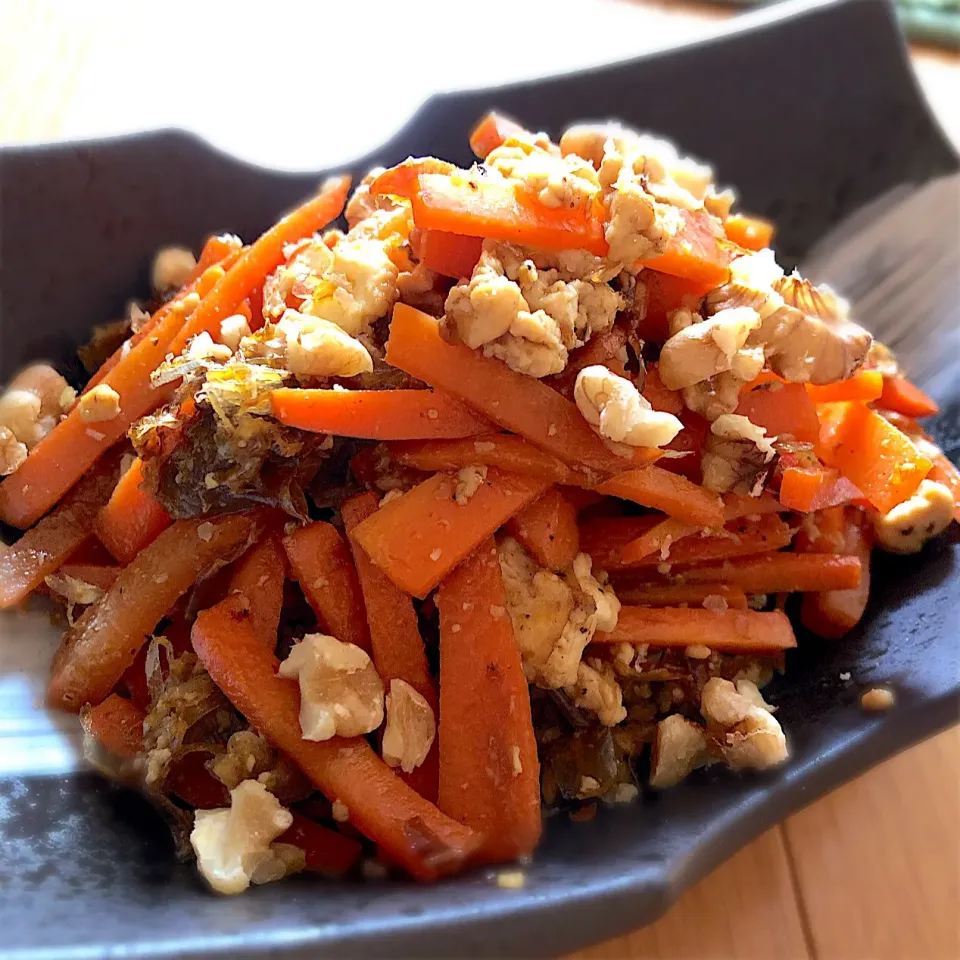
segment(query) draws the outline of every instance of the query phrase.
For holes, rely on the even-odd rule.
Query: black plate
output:
[[[481,873],[427,888],[399,882],[347,886],[297,878],[228,900],[206,893],[191,868],[175,865],[162,826],[144,802],[88,775],[0,779],[0,956],[77,958],[128,955],[148,957],[484,955],[535,956],[571,950],[655,919],[683,890],[769,826],[843,781],[957,719],[960,674],[957,639],[960,560],[955,544],[941,543],[909,561],[879,563],[874,602],[863,627],[839,645],[820,645],[808,637],[789,659],[788,681],[771,689],[794,752],[789,767],[768,776],[742,777],[715,770],[640,806],[604,810],[592,824],[551,821],[522,891],[502,890]],[[708,42],[588,72],[518,86],[434,98],[381,150],[354,168],[430,153],[467,163],[466,131],[483,110],[493,105],[553,134],[572,120],[615,114],[630,124],[663,132],[716,165],[721,180],[739,185],[744,208],[777,220],[779,259],[791,266],[835,223],[897,184],[924,181],[956,170],[958,163],[918,94],[894,19],[883,2],[852,1],[754,17],[753,25]],[[0,251],[1,379],[35,356],[65,356],[91,325],[119,312],[126,298],[143,292],[150,255],[160,244],[175,241],[197,245],[211,230],[230,229],[250,238],[311,189],[321,175],[289,176],[249,167],[180,132],[162,132],[104,142],[6,150],[0,153]],[[896,687],[899,706],[886,716],[865,716],[856,708],[858,690],[880,680]],[[941,424],[957,443],[958,375],[938,395],[948,403]],[[940,375],[958,360],[950,356],[935,360]]]

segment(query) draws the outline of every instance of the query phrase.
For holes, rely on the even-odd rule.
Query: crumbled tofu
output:
[[[503,889],[522,889],[525,885],[525,874],[521,871],[505,871],[497,874],[496,877],[497,886]]]
[[[454,496],[455,501],[461,505],[466,505],[487,478],[487,466],[468,466],[458,471]]]
[[[243,338],[251,335],[251,330],[246,317],[242,314],[234,314],[222,321],[220,327],[220,341],[233,352],[237,351]]]
[[[398,767],[408,774],[423,763],[428,755],[436,735],[436,722],[433,710],[424,697],[405,681],[395,678],[390,681],[390,689],[386,696],[386,723],[382,743],[382,757],[389,767]]]
[[[332,816],[335,821],[341,823],[345,823],[349,821],[349,808],[343,802],[337,799],[332,802]]]
[[[154,258],[151,269],[151,286],[156,293],[163,294],[184,286],[190,279],[198,263],[190,249],[176,246],[171,246],[159,249]]]
[[[200,524],[197,528],[197,534],[200,539],[208,543],[212,538],[215,529],[212,523],[208,521]]]
[[[216,892],[235,895],[247,889],[255,873],[271,876],[276,872],[267,868],[267,861],[278,857],[284,858],[286,854],[278,854],[272,849],[273,841],[287,830],[293,822],[292,814],[283,808],[275,797],[256,781],[246,780],[231,791],[231,806],[227,808],[196,811],[194,826],[190,838],[201,874]]]
[[[602,571],[592,572],[592,559],[587,553],[580,553],[575,557],[572,568],[575,581],[580,590],[593,604],[591,638],[594,631],[612,632],[617,624],[621,605],[606,575]]]
[[[711,425],[711,433],[715,436],[728,440],[735,441],[743,440],[754,444],[764,457],[767,462],[773,458],[775,451],[770,438],[767,437],[764,428],[754,424],[746,416],[731,414],[726,414],[717,418]]]
[[[626,718],[628,712],[623,705],[623,693],[610,664],[592,657],[589,661],[581,661],[578,666],[576,683],[566,689],[576,706],[596,714],[598,722],[605,726],[615,726]]]
[[[349,377],[373,371],[372,357],[360,341],[352,337],[336,324],[327,320],[287,310],[275,326],[285,344],[286,363],[291,372],[299,376],[332,377]]]
[[[710,658],[712,654],[711,649],[707,646],[700,644],[694,644],[685,648],[684,653],[687,658],[698,660],[706,660]],[[724,607],[720,609],[726,610],[725,600]],[[706,607],[706,602],[703,607],[711,609]]]
[[[511,369],[535,378],[540,378],[561,372],[567,364],[568,352],[563,342],[559,324],[543,310],[532,312],[524,311],[518,313],[506,334],[497,340],[485,345],[483,349],[484,355],[502,360]]]
[[[192,338],[185,353],[185,357],[191,361],[201,361],[213,363],[222,363],[229,360],[232,352],[229,346],[215,342],[208,332],[204,331]]]
[[[585,367],[577,375],[574,398],[580,412],[602,437],[633,446],[660,447],[670,443],[683,427],[682,421],[670,414],[654,410],[631,381],[612,372],[603,365]]]
[[[511,750],[511,754],[512,768],[514,776],[518,776],[523,773],[523,768],[519,746],[514,745]]]
[[[383,684],[367,653],[358,647],[323,634],[309,634],[292,647],[288,657],[280,665],[278,673],[282,676],[299,680],[301,696],[300,721],[303,739],[321,741],[337,736],[357,736],[376,730],[384,719],[384,695]]]
[[[40,425],[41,413],[41,398],[28,389],[9,389],[0,396],[0,426],[4,427],[21,443],[30,448],[37,442],[42,430]]]
[[[617,262],[631,263],[643,259],[649,259],[662,253],[670,236],[659,213],[658,207],[652,195],[645,190],[642,182],[625,166],[617,178],[613,191],[605,198],[608,217],[605,229],[605,237],[609,245],[609,257]]]
[[[80,418],[86,423],[105,422],[115,419],[120,413],[120,395],[112,388],[108,384],[100,383],[82,395],[79,402],[79,410]]]
[[[350,325],[342,327],[348,332],[355,335],[385,314],[392,306],[397,297],[396,285],[398,276],[398,269],[388,255],[384,244],[376,240],[364,238],[352,239],[349,235],[334,247],[332,270],[333,275],[346,281],[338,289],[348,290],[356,306],[356,311],[351,317]],[[327,316],[324,305],[328,298],[319,298],[315,296],[304,312],[337,322],[337,313]]]
[[[677,785],[694,770],[706,764],[710,758],[706,733],[702,727],[678,714],[672,714],[658,722],[651,756],[650,785],[655,788],[664,789]]]
[[[704,686],[701,696],[701,712],[708,723],[708,732],[717,748],[732,769],[766,769],[783,763],[788,755],[786,740],[779,724],[772,715],[755,684],[748,680],[733,682],[714,676]]]
[[[881,712],[891,709],[895,704],[895,696],[891,690],[884,688],[871,688],[862,694],[860,700],[860,704],[863,709],[869,712]]]
[[[894,507],[887,514],[873,513],[873,524],[877,545],[885,551],[901,554],[909,554],[919,552],[927,542],[944,531],[952,523],[955,506],[952,493],[945,485],[925,478],[911,497]]]
[[[600,188],[596,172],[590,163],[574,155],[565,157],[514,140],[494,149],[485,159],[484,167],[517,182],[541,204],[550,208],[576,209],[588,206],[597,195]]]
[[[26,459],[28,451],[26,445],[18,440],[13,432],[6,425],[0,425],[0,476],[7,476],[15,472]]]

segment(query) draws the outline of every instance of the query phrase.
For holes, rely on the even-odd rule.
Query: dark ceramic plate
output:
[[[522,891],[502,890],[480,873],[428,888],[395,881],[371,885],[331,884],[297,878],[228,900],[208,895],[190,868],[175,864],[163,826],[143,801],[83,773],[63,777],[0,775],[0,951],[2,957],[334,957],[467,955],[540,956],[567,951],[654,920],[683,890],[763,830],[831,788],[956,719],[960,678],[957,640],[960,569],[956,545],[941,542],[914,559],[879,564],[874,602],[862,628],[840,644],[825,646],[807,638],[789,659],[788,681],[771,688],[794,753],[789,767],[768,776],[742,777],[715,770],[640,806],[605,809],[592,824],[552,819]],[[386,145],[354,169],[429,153],[468,163],[467,128],[490,105],[555,134],[573,120],[613,114],[636,126],[661,131],[716,164],[721,181],[739,185],[744,208],[777,220],[780,261],[798,263],[825,233],[866,203],[902,183],[921,183],[957,170],[957,162],[918,94],[893,16],[883,2],[852,1],[762,15],[716,40],[588,72],[505,88],[435,97]],[[286,176],[245,165],[180,132],[162,132],[104,142],[6,150],[0,153],[0,311],[2,322],[1,378],[36,356],[66,357],[91,325],[120,312],[125,299],[143,291],[150,255],[159,245],[177,240],[196,246],[211,230],[230,229],[250,238],[311,189],[321,176]],[[930,335],[915,347],[945,409],[939,429],[956,458],[959,365]],[[865,717],[857,708],[857,691],[879,680],[895,687],[899,705],[886,716]],[[949,318],[959,299],[954,288],[909,326]],[[869,288],[888,274],[880,251],[866,264]],[[934,239],[934,247],[957,247],[956,229]],[[0,765],[12,734],[0,727]],[[0,668],[0,707],[10,678]]]

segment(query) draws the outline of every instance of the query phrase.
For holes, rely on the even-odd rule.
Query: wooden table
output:
[[[815,960],[956,960],[960,952],[960,730],[955,728],[888,762],[770,830],[686,894],[664,919],[648,928],[577,954],[579,960],[634,958],[811,958]],[[0,141],[15,142],[156,126],[190,117],[193,125],[214,139],[237,122],[221,101],[203,105],[202,86],[220,71],[226,90],[243,64],[257,63],[272,47],[235,7],[223,23],[223,5],[169,0],[162,4],[117,4],[0,0]],[[647,46],[673,43],[704,33],[729,12],[713,7],[676,3],[638,3],[623,9]],[[928,48],[914,50],[914,61],[923,87],[947,132],[960,144],[960,60]],[[581,9],[604,0],[580,0],[580,8],[564,0],[487,0],[496,7],[538,6],[540,10]],[[355,27],[360,0],[354,0],[340,27],[359,44],[374,42],[364,26]],[[161,53],[168,42],[177,44],[184,62],[197,55],[188,72],[179,69]],[[443,62],[447,86],[458,86],[456,57]],[[257,136],[270,137],[270,123],[263,119],[249,127]],[[278,2],[260,7],[282,22],[285,8]],[[338,37],[330,48],[338,58],[351,48]],[[285,20],[300,27],[304,22],[288,11]],[[317,3],[325,19],[339,13]],[[402,19],[391,18],[391,32],[402,28]],[[319,96],[315,108],[323,112],[325,97]],[[325,52],[317,34],[317,57]],[[281,81],[274,97],[289,89]],[[213,52],[213,74],[206,52]]]

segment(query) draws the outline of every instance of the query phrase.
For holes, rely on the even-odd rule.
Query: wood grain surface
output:
[[[956,960],[960,955],[960,729],[951,730],[889,761],[764,834],[687,893],[662,920],[642,930],[578,953],[579,960],[714,958],[844,960]],[[218,142],[240,121],[228,103],[195,95],[217,79],[227,91],[245,65],[258,62],[270,45],[255,18],[267,11],[273,25],[299,24],[306,4],[223,5],[171,0],[162,4],[16,0],[0,0],[0,143],[93,135],[184,122]],[[606,37],[630,31],[637,39],[634,50],[677,43],[709,32],[729,12],[717,7],[675,2],[617,4],[604,0],[509,0],[515,23],[575,11],[586,23],[593,9],[603,14]],[[960,144],[960,58],[927,48],[914,48],[913,61],[921,84],[947,134]],[[410,96],[422,97],[428,83],[451,87],[517,75],[516,66],[494,60],[481,66],[449,59],[443,82],[424,74]],[[369,44],[376,27],[357,25],[359,8],[380,6],[358,0],[351,4],[316,4],[312,10],[343,17],[350,35],[336,37],[337,55],[349,54],[352,44]],[[411,17],[390,17],[390,46],[400,48]],[[162,53],[167,42],[179,45],[178,62],[192,65],[188,72],[171,66]],[[259,136],[270,137],[269,122],[260,122]],[[325,94],[314,103],[323,111]],[[362,114],[364,91],[356,111]]]

